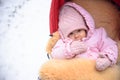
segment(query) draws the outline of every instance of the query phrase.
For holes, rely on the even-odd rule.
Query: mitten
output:
[[[109,67],[111,65],[111,61],[107,58],[109,57],[103,56],[99,55],[101,56],[96,60],[96,68],[98,71],[102,71]]]
[[[86,51],[87,50],[87,46],[82,42],[78,41],[73,41],[70,45],[71,53],[75,54],[77,54],[75,55],[80,54]]]

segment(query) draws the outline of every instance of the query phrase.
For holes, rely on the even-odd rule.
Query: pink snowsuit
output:
[[[64,38],[59,28],[58,30],[60,33],[61,37],[53,48],[52,50],[51,57],[54,59],[63,59],[78,58],[83,58],[92,59],[96,60],[99,56],[100,53],[108,57],[109,59],[112,63],[113,64],[115,64],[117,60],[118,54],[118,52],[117,43],[107,36],[106,32],[105,32],[104,28],[100,27],[102,28],[95,29],[95,24],[93,19],[91,15],[84,9],[80,6],[76,4],[71,2],[67,2],[64,6],[70,6],[76,9],[84,18],[88,27],[89,27],[89,29],[87,33],[87,37],[82,41],[87,45],[87,51],[81,54],[76,55],[76,56],[72,54],[69,53],[70,49],[70,44],[72,41],[72,40]]]

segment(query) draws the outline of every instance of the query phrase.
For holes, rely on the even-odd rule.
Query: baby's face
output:
[[[73,40],[81,40],[86,37],[87,34],[85,30],[83,29],[77,29],[79,30],[75,30],[68,35],[69,38]]]

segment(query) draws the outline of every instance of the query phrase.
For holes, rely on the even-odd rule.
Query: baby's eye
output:
[[[80,30],[80,29],[76,31],[78,32],[82,31]]]
[[[73,35],[73,32],[72,32],[68,35]]]
[[[74,33],[72,32],[67,36],[69,37],[73,36]]]

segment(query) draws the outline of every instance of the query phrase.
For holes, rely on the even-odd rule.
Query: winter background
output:
[[[38,78],[38,76],[39,70],[42,64],[48,60],[47,56],[46,55],[45,47],[49,37],[49,12],[51,0],[0,0],[0,80],[37,80]]]

